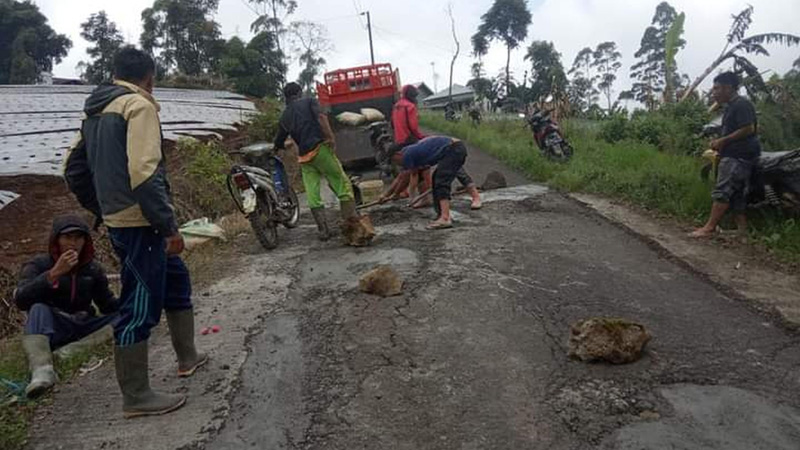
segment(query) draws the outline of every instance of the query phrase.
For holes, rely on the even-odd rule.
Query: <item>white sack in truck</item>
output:
[[[368,123],[383,121],[386,119],[384,114],[378,110],[373,108],[362,108],[361,111],[361,115],[363,115]]]
[[[351,126],[358,126],[366,122],[366,118],[362,115],[357,113],[349,112],[344,112],[336,116],[337,121],[343,124]]]

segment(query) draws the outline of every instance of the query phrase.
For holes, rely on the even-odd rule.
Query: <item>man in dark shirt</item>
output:
[[[722,125],[722,137],[711,142],[711,147],[718,152],[721,158],[719,166],[717,184],[712,194],[713,204],[709,220],[703,227],[693,232],[690,236],[699,238],[712,236],[728,209],[734,212],[738,231],[744,234],[747,228],[746,210],[749,185],[756,161],[761,153],[761,146],[757,134],[758,128],[756,112],[752,102],[738,95],[740,81],[738,76],[730,71],[719,75],[715,78],[712,93],[714,100],[725,107]]]
[[[36,257],[22,266],[17,287],[14,296],[15,302],[20,310],[27,312],[27,319],[22,343],[28,358],[31,374],[31,381],[26,389],[27,396],[33,398],[44,393],[54,385],[56,376],[53,366],[52,350],[81,339],[109,324],[117,319],[118,301],[110,290],[105,271],[94,259],[95,252],[88,226],[82,218],[73,215],[55,217],[48,245],[48,253]],[[98,317],[94,308],[106,315]]]
[[[396,153],[391,157],[394,163],[403,167],[404,171],[399,175],[389,191],[380,200],[385,201],[398,197],[408,186],[411,174],[415,171],[423,168],[437,166],[433,175],[433,197],[437,218],[426,227],[430,230],[452,228],[452,222],[450,212],[450,205],[452,184],[462,170],[467,156],[467,151],[462,141],[453,138],[444,136],[430,136]]]
[[[275,149],[285,149],[285,142],[289,136],[294,140],[298,147],[303,181],[309,206],[318,228],[319,239],[325,241],[331,237],[325,216],[324,206],[321,196],[321,177],[325,178],[339,199],[341,213],[344,221],[357,216],[352,185],[335,153],[336,143],[327,115],[322,113],[318,102],[311,98],[302,98],[302,87],[295,82],[285,85],[284,94],[287,106],[280,120],[278,133],[275,140]]]

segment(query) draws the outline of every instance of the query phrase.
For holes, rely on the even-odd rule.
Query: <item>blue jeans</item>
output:
[[[114,322],[118,317],[116,313],[100,317],[73,315],[42,303],[36,303],[28,310],[25,328],[25,334],[34,335],[44,335],[49,338],[51,350],[54,350],[83,338]]]
[[[162,309],[169,311],[178,311],[192,308],[191,295],[191,282],[189,272],[181,258],[167,255],[165,238],[151,227],[137,227],[135,228],[109,228],[109,234],[113,246],[122,266],[121,274],[122,290],[120,297],[120,319],[115,328],[115,339],[118,346],[130,346],[148,339],[152,328],[159,324]]]

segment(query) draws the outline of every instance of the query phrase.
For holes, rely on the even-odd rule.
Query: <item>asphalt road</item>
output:
[[[485,209],[470,212],[467,197],[456,200],[456,228],[437,232],[423,231],[431,213],[393,205],[370,211],[380,235],[371,248],[344,248],[338,242],[318,243],[307,213],[300,228],[281,232],[281,247],[267,254],[252,237],[230,262],[232,276],[195,295],[197,326],[221,325],[222,333],[198,337],[198,345],[211,354],[211,363],[189,380],[175,380],[175,361],[165,329],[155,330],[150,355],[152,382],[159,389],[188,393],[189,401],[183,409],[163,417],[125,421],[119,412],[119,398],[111,363],[58,389],[51,409],[39,412],[29,447],[39,449],[410,449],[631,449],[795,450],[800,447],[800,337],[746,302],[729,298],[712,284],[629,233],[573,201],[539,186],[522,185],[525,179],[472,149],[467,168],[480,183],[488,170],[502,170],[515,188],[487,193]],[[568,326],[576,320],[598,316],[622,317],[643,323],[654,336],[643,359],[629,366],[576,363],[567,357]],[[395,267],[406,279],[404,295],[384,300],[358,292],[358,277],[381,263]]]
[[[457,201],[458,221],[456,229],[440,232],[424,232],[425,214],[393,206],[371,212],[382,235],[372,248],[355,250],[330,243],[299,249],[314,232],[309,226],[294,234],[282,251],[264,257],[289,257],[292,280],[281,313],[266,318],[252,338],[229,419],[206,448],[331,449],[796,449],[800,446],[800,339],[745,303],[728,298],[697,275],[656,252],[634,236],[558,194],[532,186],[507,193],[478,212],[468,211],[467,199]],[[594,316],[624,317],[644,323],[654,336],[645,358],[627,366],[589,365],[567,359],[568,328],[573,321]],[[390,264],[406,276],[405,295],[384,300],[357,292],[358,277],[378,264]],[[516,184],[524,180],[473,149],[471,170],[477,180],[489,170],[500,169]]]

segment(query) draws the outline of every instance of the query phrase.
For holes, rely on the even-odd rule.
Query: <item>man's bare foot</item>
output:
[[[706,228],[700,228],[689,234],[689,237],[698,239],[707,238],[713,237],[715,230],[709,230]]]

